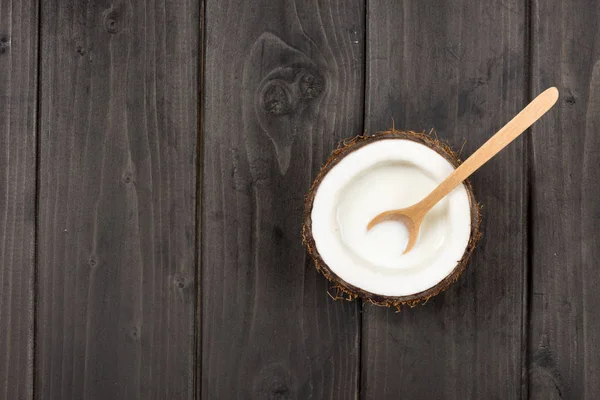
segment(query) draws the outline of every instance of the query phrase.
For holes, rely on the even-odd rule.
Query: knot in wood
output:
[[[294,388],[295,386],[292,376],[290,374],[289,370],[282,365],[276,363],[265,366],[256,376],[255,375],[253,389],[256,398],[272,400],[284,400],[297,398]]]
[[[262,104],[265,111],[270,114],[275,115],[284,115],[290,113],[292,109],[292,104],[289,92],[285,85],[285,83],[278,80],[275,80],[268,83],[266,86],[262,96]]]
[[[287,400],[292,398],[292,393],[290,389],[287,385],[282,382],[274,380],[271,385],[263,388],[263,390],[259,394],[260,398],[271,400]]]
[[[271,400],[286,400],[291,398],[290,390],[287,386],[283,385],[280,386],[275,388],[268,394],[268,398]]]
[[[127,171],[122,175],[122,180],[125,184],[129,184],[133,182],[133,175],[131,172]]]
[[[186,282],[184,277],[178,275],[174,278],[173,282],[176,287],[180,289],[184,289],[186,286]]]
[[[111,10],[113,11],[108,12],[105,17],[104,20],[104,27],[107,32],[111,34],[115,34],[119,32],[121,29],[120,17],[119,13],[115,10]]]
[[[9,48],[10,44],[10,41],[8,36],[6,35],[0,35],[0,54],[3,54],[7,52]]]
[[[139,326],[135,325],[130,327],[130,337],[135,340],[139,340],[141,335],[141,329]]]
[[[313,99],[319,96],[323,92],[324,88],[324,82],[323,78],[319,75],[314,74],[310,72],[306,72],[301,75],[299,83],[300,92],[303,98],[308,99]]]

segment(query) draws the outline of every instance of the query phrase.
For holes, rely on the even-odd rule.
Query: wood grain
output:
[[[529,351],[530,399],[595,399],[600,392],[600,360],[598,356],[600,339],[600,299],[598,265],[600,258],[600,216],[598,155],[600,151],[600,15],[600,4],[596,1],[577,0],[566,4],[561,1],[533,1],[532,28],[533,91],[537,92],[547,85],[557,85],[561,93],[559,109],[533,128],[531,164],[532,224],[531,235],[532,285]]]
[[[0,400],[31,399],[33,392],[34,253],[36,173],[36,137],[38,26],[37,0],[0,0],[0,303]]]
[[[199,5],[197,1],[173,2],[137,0],[98,1],[50,0],[42,3],[42,80],[39,223],[39,288],[36,397],[43,399],[188,399],[193,398],[195,301],[195,202],[198,101],[197,83],[198,69]]]
[[[476,196],[483,206],[483,238],[463,276],[444,293],[430,300],[426,305],[403,309],[397,314],[389,310],[366,305],[363,313],[362,364],[362,399],[393,399],[401,397],[415,399],[514,399],[522,397],[523,296],[525,291],[525,245],[524,156],[525,140],[521,137],[471,177]],[[481,145],[525,105],[526,95],[525,23],[527,14],[522,1],[451,2],[378,0],[369,2],[367,28],[367,60],[366,125],[369,133],[391,127],[393,117],[397,128],[428,131],[433,127],[439,136],[466,157]]]
[[[364,47],[364,5],[362,1],[224,1],[209,0],[206,4],[207,37],[204,104],[205,128],[202,240],[202,272],[203,282],[202,399],[355,399],[357,394],[359,321],[357,303],[334,302],[327,294],[328,284],[309,261],[300,237],[304,198],[319,168],[339,140],[362,132]]]

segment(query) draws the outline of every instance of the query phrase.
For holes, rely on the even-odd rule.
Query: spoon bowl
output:
[[[408,233],[408,241],[403,254],[405,254],[411,250],[414,246],[416,244],[422,219],[418,217],[414,208],[416,205],[406,208],[386,211],[379,214],[368,223],[367,230],[371,230],[377,224],[388,221],[394,221],[402,223],[406,226]]]

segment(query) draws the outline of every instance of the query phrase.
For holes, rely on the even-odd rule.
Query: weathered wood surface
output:
[[[531,242],[532,280],[529,350],[530,398],[535,399],[594,399],[600,397],[600,276],[598,268],[600,257],[600,169],[600,2],[579,0],[567,3],[559,0],[543,1],[535,0],[532,9],[532,66],[532,89],[535,94],[549,85],[557,85],[563,95],[557,110],[534,126],[532,134],[530,184],[532,209]]]
[[[208,0],[206,4],[207,31],[204,106],[204,173],[202,227],[202,374],[201,397],[207,399],[354,399],[357,395],[359,355],[359,326],[358,303],[336,303],[326,295],[328,285],[308,260],[300,238],[304,197],[319,168],[340,139],[360,133],[363,127],[364,2],[354,0],[328,2],[282,1],[225,1]]]
[[[526,139],[520,138],[472,177],[477,200],[483,204],[483,238],[463,276],[448,291],[413,309],[407,307],[398,314],[368,305],[363,311],[362,366],[362,399],[409,399],[514,399],[522,397],[522,329],[525,262],[524,144]],[[526,11],[521,1],[458,1],[454,2],[377,0],[368,2],[367,31],[366,127],[369,133],[388,128],[394,117],[396,127],[415,130],[435,129],[441,139],[446,140],[456,149],[463,147],[463,156],[468,156],[524,106],[526,95]]]
[[[36,397],[42,399],[192,399],[194,394],[195,343],[194,338],[196,289],[195,276],[195,235],[196,163],[198,107],[198,69],[199,5],[197,1],[169,2],[139,0],[107,1],[53,0],[42,2],[41,83],[39,230],[39,286],[37,316]]]
[[[38,17],[36,0],[0,0],[0,400],[30,399],[33,393],[34,260],[35,204],[36,183],[35,179],[36,151],[37,64],[38,52]]]
[[[267,399],[271,398],[324,399],[596,399],[600,394],[600,300],[597,262],[600,258],[600,217],[598,156],[600,143],[600,3],[591,0],[419,1],[257,1],[59,0],[0,0],[0,399]],[[334,302],[325,294],[330,285],[316,273],[299,240],[304,196],[322,163],[341,139],[391,127],[418,130],[434,130],[467,157],[532,97],[553,84],[562,92],[558,106],[471,179],[483,208],[483,239],[463,277],[445,293],[416,308],[396,312],[354,302]]]

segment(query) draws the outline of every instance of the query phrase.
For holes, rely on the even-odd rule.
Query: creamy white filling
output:
[[[391,139],[373,142],[349,154],[328,172],[322,181],[316,193],[311,214],[313,235],[318,252],[332,271],[345,281],[355,286],[376,294],[388,296],[404,296],[421,292],[434,286],[452,272],[466,249],[470,235],[470,208],[468,196],[464,185],[460,185],[434,207],[424,219],[417,244],[409,253],[402,255],[408,238],[406,229],[400,222],[385,222],[367,232],[366,227],[369,221],[380,212],[405,207],[416,203],[428,194],[453,171],[453,166],[437,152],[423,145],[409,140]]]

